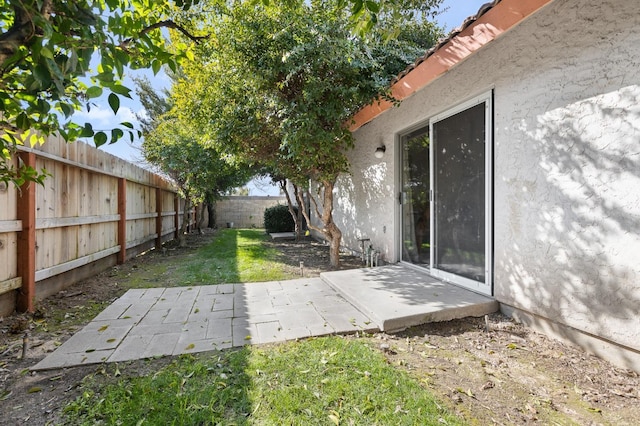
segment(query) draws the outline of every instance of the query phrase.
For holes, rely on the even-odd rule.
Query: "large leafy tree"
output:
[[[105,94],[114,113],[118,110],[121,96],[130,97],[130,90],[121,84],[126,68],[151,68],[156,72],[165,64],[176,70],[179,59],[189,56],[192,43],[174,43],[170,47],[164,29],[180,32],[193,42],[202,39],[189,33],[173,19],[177,13],[191,7],[195,0],[5,0],[0,7],[0,181],[21,184],[25,179],[38,181],[38,175],[33,169],[12,167],[9,159],[16,145],[42,143],[48,134],[58,133],[69,142],[81,137],[92,138],[97,145],[116,141],[127,133],[134,137],[133,126],[129,123],[121,123],[112,129],[93,129],[90,123],[74,123],[71,119],[74,112],[81,108],[90,107],[91,100]]]
[[[97,146],[115,142],[128,133],[131,139],[136,135],[130,122],[121,123],[110,129],[94,129],[90,123],[77,123],[71,120],[73,113],[83,107],[89,108],[91,100],[105,94],[112,109],[117,113],[120,103],[120,96],[129,96],[130,90],[121,83],[126,68],[151,68],[156,74],[165,63],[175,71],[177,60],[190,56],[192,44],[176,43],[168,49],[165,29],[183,34],[188,41],[198,41],[202,38],[189,33],[179,22],[198,0],[5,0],[0,7],[0,181],[20,185],[26,180],[42,181],[45,176],[28,167],[13,167],[10,158],[17,145],[43,143],[48,134],[59,133],[67,142],[80,138],[92,138]],[[423,17],[442,0],[348,0],[338,2],[337,7],[351,10],[351,28],[359,33],[367,33],[379,19],[392,17],[398,24],[387,33],[393,34],[408,13],[420,12]],[[223,0],[207,1],[207,7],[221,5],[220,10],[227,3]],[[281,0],[282,4],[305,3],[301,0]],[[97,55],[98,61],[92,68],[92,61]],[[270,0],[262,0],[265,5]]]
[[[153,130],[146,135],[142,146],[145,159],[171,178],[175,182],[186,201],[183,224],[179,234],[179,243],[182,247],[187,242],[184,237],[188,223],[188,215],[192,207],[204,201],[208,197],[215,199],[221,197],[233,188],[244,185],[252,176],[251,169],[244,164],[236,163],[232,157],[222,154],[203,139],[197,128],[184,122],[168,113],[158,119]]]
[[[301,192],[309,188],[309,180],[313,181],[315,190],[307,193],[322,224],[316,227],[307,216],[307,222],[330,242],[331,265],[338,266],[342,232],[333,220],[333,191],[337,176],[350,170],[346,154],[354,143],[347,126],[350,116],[377,96],[384,96],[389,80],[410,62],[423,53],[439,34],[437,28],[421,20],[407,20],[395,39],[387,40],[388,31],[398,28],[396,20],[392,26],[380,25],[379,31],[369,32],[366,38],[355,36],[351,24],[354,17],[332,0],[321,0],[276,7],[260,6],[237,1],[224,10],[219,9],[202,20],[213,37],[198,48],[197,60],[188,64],[184,70],[186,77],[173,87],[173,95],[183,117],[203,124],[213,140],[226,149],[267,167],[297,184]],[[416,39],[412,31],[423,36]]]
[[[143,135],[151,133],[159,123],[160,118],[171,110],[172,105],[170,101],[170,92],[166,89],[162,89],[158,91],[147,77],[134,77],[133,80],[136,85],[135,91],[139,98],[140,102],[143,107],[142,112],[137,113],[136,117],[140,123],[141,131]]]
[[[136,91],[147,114],[139,118],[142,124],[144,139],[142,150],[145,160],[175,182],[186,201],[183,224],[179,234],[179,245],[186,245],[185,233],[188,222],[188,215],[192,206],[202,203],[209,208],[209,217],[212,218],[213,202],[235,188],[245,184],[251,177],[254,171],[245,164],[239,162],[232,156],[219,152],[214,145],[210,144],[196,123],[182,120],[173,112],[173,102],[166,91],[158,92],[146,78],[135,79],[137,87]],[[175,73],[171,78],[177,78]]]

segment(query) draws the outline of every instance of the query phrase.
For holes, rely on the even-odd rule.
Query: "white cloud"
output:
[[[85,110],[80,111],[74,114],[73,120],[81,124],[84,122],[90,122],[95,130],[109,130],[122,122],[130,122],[135,126],[138,120],[134,112],[128,107],[120,107],[117,114],[115,116],[110,108],[99,105],[93,105],[89,111]]]
[[[125,131],[123,138],[116,143],[102,145],[100,149],[131,162],[143,166],[140,162],[142,158],[140,150],[140,142],[134,132],[134,142],[130,141],[127,129],[119,124],[123,122],[130,122],[134,127],[134,129],[139,129],[139,121],[134,112],[130,107],[122,105],[115,116],[109,105],[105,104],[92,105],[90,110],[82,110],[75,113],[71,119],[76,123],[82,125],[86,122],[91,123],[94,131],[106,131],[109,138],[111,130],[117,127]],[[93,145],[93,140],[81,139],[91,145]]]
[[[149,119],[150,117],[150,116],[147,111],[147,110],[143,108],[144,109],[142,109],[136,113],[136,115],[143,119]]]

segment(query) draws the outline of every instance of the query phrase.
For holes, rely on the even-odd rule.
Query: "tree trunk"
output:
[[[340,250],[341,238],[342,234],[339,228],[332,222],[327,228],[329,232],[326,234],[329,236],[330,246],[330,264],[333,268],[338,269],[340,265]]]
[[[330,264],[334,269],[338,269],[340,265],[340,248],[342,233],[338,227],[333,221],[332,213],[333,207],[333,190],[335,181],[326,180],[319,183],[322,185],[321,189],[323,193],[322,200],[322,212],[320,211],[317,200],[307,191],[308,196],[315,208],[317,216],[321,219],[323,226],[322,228],[313,225],[306,209],[303,209],[303,214],[307,222],[307,227],[321,233],[329,241],[330,247]],[[302,191],[298,190],[296,194],[299,206],[304,206]]]
[[[192,204],[188,196],[185,200],[185,204],[183,214],[183,219],[180,231],[178,237],[178,243],[179,247],[187,247],[187,241],[186,236],[190,219],[191,214]]]
[[[211,201],[207,200],[206,203],[207,208],[208,212],[208,227],[213,229],[214,227],[215,229],[216,222],[215,224],[216,219],[215,210],[215,203]]]
[[[280,180],[279,182],[281,189],[284,193],[286,197],[289,212],[294,220],[295,237],[296,241],[300,241],[302,238],[302,222],[301,218],[303,206],[298,205],[298,212],[295,211],[288,189],[286,180]],[[298,194],[298,188],[296,184],[292,184],[294,189],[294,194]]]
[[[203,202],[197,207],[196,208],[196,228],[197,228],[200,235],[205,234],[202,230],[202,225],[204,222],[204,211],[207,207],[207,205]]]
[[[304,205],[300,205],[302,206],[298,206],[297,217],[297,224],[296,235],[296,239],[297,241],[302,239],[304,235],[304,221],[303,210],[307,207]]]
[[[333,212],[333,193],[334,183],[332,182],[326,181],[322,183],[324,187],[323,212],[322,219],[330,245],[330,264],[333,268],[338,269],[340,265],[340,247],[342,234],[341,231],[333,221],[332,210]]]
[[[203,203],[207,210],[208,214],[207,227],[212,229],[215,228],[215,223],[214,196],[213,192],[209,190],[205,195]],[[204,207],[203,209],[203,215],[204,217]]]
[[[200,205],[193,204],[193,210],[195,214],[195,216],[193,219],[193,228],[191,228],[191,231],[195,230],[193,229],[194,227],[196,231],[200,232],[200,219],[202,216],[200,209]]]

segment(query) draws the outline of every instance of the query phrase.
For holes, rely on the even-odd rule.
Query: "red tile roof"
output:
[[[422,56],[416,59],[413,64],[409,65],[406,69],[401,72],[391,81],[390,85],[394,84],[409,73],[433,54],[448,43],[466,28],[473,24],[474,22],[497,4],[503,0],[495,0],[491,2],[483,4],[475,15],[467,17],[461,25],[453,30],[445,37],[437,41],[437,43]]]
[[[396,100],[402,101],[424,87],[475,52],[507,31],[515,26],[523,20],[554,0],[496,0],[483,5],[476,14],[466,19],[461,26],[452,31],[448,36],[440,41],[395,78],[391,81],[391,93]],[[351,131],[355,131],[392,107],[392,103],[382,99],[378,99],[363,108],[352,117],[352,122],[349,127]]]

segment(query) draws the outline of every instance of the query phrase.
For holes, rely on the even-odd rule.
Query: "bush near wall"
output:
[[[278,205],[265,209],[264,216],[264,224],[267,233],[292,232],[295,230],[295,223],[290,213],[287,205]],[[297,214],[297,208],[294,208]]]

